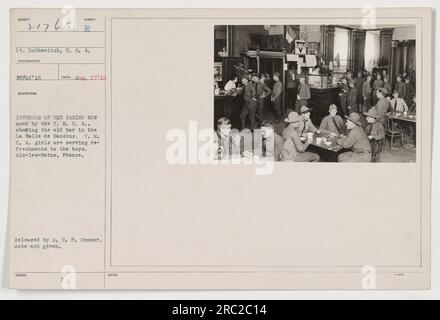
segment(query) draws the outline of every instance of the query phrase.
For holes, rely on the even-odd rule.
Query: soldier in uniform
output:
[[[289,123],[288,127],[284,130],[287,132],[282,151],[281,150],[280,159],[283,161],[306,162],[316,162],[320,159],[319,155],[314,153],[308,152],[306,150],[309,144],[301,141],[300,135],[298,132],[298,125],[301,121],[301,117],[295,112],[293,110],[285,120],[285,122]]]
[[[249,114],[249,121],[251,130],[255,129],[255,117],[257,108],[256,89],[255,84],[249,81],[245,77],[242,80],[244,87],[243,97],[245,102],[240,115],[242,128],[243,130],[246,126],[246,119]]]
[[[373,84],[372,102],[372,103],[374,106],[377,102],[377,95],[376,95],[378,90],[382,88],[383,88],[384,84],[383,80],[381,79],[381,75],[379,74],[377,74],[376,78]]]
[[[410,106],[412,103],[413,98],[415,95],[415,91],[416,91],[415,87],[412,83],[410,78],[407,78],[405,81],[406,88],[405,97],[403,97],[408,106]]]
[[[231,128],[231,121],[227,118],[224,117],[217,120],[217,127],[216,131],[214,135],[214,143],[216,148],[216,158],[221,159],[228,158],[231,154],[232,149]]]
[[[274,84],[271,97],[271,100],[273,104],[273,108],[277,118],[280,118],[281,116],[282,97],[283,85],[281,81],[280,80],[280,74],[279,72],[275,72],[273,76]]]
[[[306,106],[308,105],[308,101],[311,97],[310,88],[308,84],[306,84],[304,75],[301,75],[299,79],[299,84],[297,94],[297,98],[295,106],[295,112],[299,113],[301,109],[302,106]]]
[[[264,80],[264,78],[262,82],[258,77],[254,76],[254,81],[256,84],[256,88],[257,108],[257,115],[261,122],[262,120],[263,122],[263,113],[266,97],[270,95],[272,91],[265,85]]]
[[[391,105],[390,101],[385,96],[389,93],[384,89],[382,88],[377,91],[377,100],[378,98],[377,104],[373,107],[375,107],[378,113],[379,117],[379,122],[383,124],[385,127],[386,121],[386,116],[388,113],[393,111]]]
[[[400,76],[401,75],[397,76],[397,81],[395,86],[395,90],[397,90],[400,98],[405,98],[406,94],[406,84],[402,81],[402,77]]]
[[[339,93],[340,101],[341,108],[344,115],[348,115],[347,102],[347,97],[349,90],[347,79],[345,77],[341,79],[342,83],[341,92]]]
[[[281,161],[280,157],[283,147],[284,143],[284,139],[278,134],[274,131],[273,124],[269,121],[264,121],[261,126],[261,132],[262,138],[258,145],[255,147],[257,154],[263,157],[273,157],[273,161]]]
[[[352,113],[357,111],[357,104],[358,94],[356,86],[355,88],[355,83],[352,79],[349,84],[349,89],[347,97],[347,104],[348,114]]]
[[[368,112],[363,114],[366,116],[367,125],[365,129],[367,136],[370,141],[372,152],[373,162],[377,162],[378,156],[381,151],[383,142],[385,137],[385,131],[384,127],[381,123],[377,121],[379,118],[379,114],[375,108],[371,108]]]
[[[357,77],[355,81],[355,85],[357,90],[358,95],[357,99],[358,109],[361,110],[362,110],[363,101],[362,92],[363,85],[365,81],[365,79],[362,71],[359,71]]]
[[[363,109],[362,109],[365,113],[371,106],[371,101],[372,91],[371,82],[372,78],[371,75],[368,75],[366,80],[363,85],[362,89],[363,105]]]
[[[301,136],[306,136],[308,132],[320,133],[320,130],[317,129],[312,122],[310,118],[310,111],[313,109],[306,107],[308,106],[302,106],[300,112],[301,110],[301,115],[300,120],[301,120],[298,125],[298,132],[299,132]]]
[[[329,106],[329,115],[323,118],[321,122],[319,130],[323,133],[337,135],[345,133],[346,129],[345,123],[343,119],[338,115],[337,114],[337,106],[333,104]]]
[[[342,153],[338,157],[338,162],[371,162],[371,146],[368,138],[365,132],[362,127],[359,114],[354,112],[347,117],[346,125],[349,132],[347,137],[343,139],[342,144],[343,149],[350,149],[350,151]]]

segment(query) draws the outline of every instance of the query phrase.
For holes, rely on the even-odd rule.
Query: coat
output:
[[[383,125],[379,122],[373,122],[375,123],[368,124],[365,129],[367,136],[371,136],[376,140],[383,140],[385,137],[385,130]]]
[[[345,132],[346,131],[346,127],[345,122],[339,115],[335,115],[333,118],[331,115],[327,115],[329,116],[324,117],[320,125],[320,131],[324,133],[331,133],[340,134]]]
[[[371,148],[369,140],[367,136],[362,127],[358,126],[354,127],[356,128],[351,129],[346,139],[345,138],[342,145],[344,149],[350,149],[352,152],[357,153],[371,153]]]
[[[356,108],[357,104],[357,102],[358,92],[356,87],[351,87],[349,91],[347,97],[347,104],[349,108]]]
[[[386,122],[386,115],[388,112],[392,112],[392,108],[390,102],[387,98],[381,98],[381,100],[380,98],[375,106],[374,106],[378,112],[379,116],[379,122],[381,122],[384,126]]]

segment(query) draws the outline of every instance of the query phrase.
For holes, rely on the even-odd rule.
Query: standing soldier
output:
[[[384,77],[384,81],[383,79],[384,83],[383,88],[389,93],[393,92],[391,85],[389,81],[389,78],[388,77]]]
[[[370,75],[368,75],[366,80],[363,85],[362,89],[363,105],[363,112],[366,112],[371,107],[371,103],[372,89],[371,84],[372,76]]]
[[[257,77],[255,75],[254,80],[255,84],[256,82],[256,88],[257,108],[257,116],[262,123],[263,119],[263,113],[266,97],[270,95],[271,94],[271,90],[266,86],[264,82],[264,78],[263,77],[262,81]]]
[[[405,81],[406,88],[405,97],[403,97],[402,96],[409,107],[412,103],[413,98],[415,95],[415,88],[413,84],[412,85],[411,80],[410,78],[406,78]]]
[[[377,91],[382,88],[383,88],[384,84],[383,80],[381,79],[381,75],[379,74],[377,74],[376,78],[373,84],[372,102],[374,106],[377,102]]]
[[[378,98],[377,104],[373,107],[377,110],[379,118],[379,122],[383,124],[385,127],[386,121],[386,117],[387,113],[392,112],[392,108],[390,102],[386,97],[388,93],[385,89],[382,88],[377,91],[377,100]]]
[[[352,113],[357,111],[357,104],[358,94],[356,86],[355,88],[355,83],[352,79],[349,84],[349,91],[347,97],[347,104],[348,114]]]
[[[357,99],[358,109],[361,110],[362,110],[363,100],[362,92],[364,81],[365,83],[365,79],[362,71],[359,71],[358,74],[355,84],[357,91],[358,95]]]
[[[304,75],[301,75],[299,79],[299,84],[297,94],[297,98],[295,106],[295,111],[299,114],[302,106],[306,106],[308,105],[308,101],[311,97],[310,89],[309,85],[306,84]]]
[[[282,97],[283,85],[281,81],[280,80],[280,74],[279,72],[275,72],[273,76],[274,84],[271,97],[271,101],[273,102],[273,108],[275,112],[277,118],[281,118],[281,111]]]
[[[406,86],[404,82],[403,83],[402,78],[399,74],[399,76],[397,76],[397,81],[395,86],[395,90],[397,90],[400,98],[405,98],[406,94]]]
[[[257,107],[256,92],[255,84],[249,81],[243,77],[242,82],[244,86],[244,91],[243,96],[245,102],[240,115],[242,125],[241,127],[243,130],[246,126],[246,118],[249,114],[249,121],[251,130],[255,129],[255,119],[256,111]]]
[[[342,83],[341,92],[339,93],[340,99],[340,103],[342,111],[344,115],[348,115],[347,102],[347,96],[349,91],[349,87],[347,83],[347,79],[345,78],[346,77],[342,78]]]

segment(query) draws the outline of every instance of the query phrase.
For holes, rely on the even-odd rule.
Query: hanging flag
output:
[[[287,41],[289,44],[296,38],[296,34],[292,27],[291,26],[287,26],[286,31],[286,35],[285,37]]]

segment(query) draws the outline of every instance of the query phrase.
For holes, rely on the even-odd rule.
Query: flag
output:
[[[292,27],[291,26],[287,26],[286,32],[286,36],[285,37],[287,41],[289,44],[296,38],[296,34]]]

